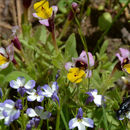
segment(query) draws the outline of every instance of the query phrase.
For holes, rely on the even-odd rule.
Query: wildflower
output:
[[[44,98],[43,93],[42,95],[42,90],[40,89],[40,85],[37,89],[37,92],[35,89],[29,90],[31,91],[26,91],[27,94],[29,94],[29,96],[27,96],[27,100],[29,101],[33,101],[37,100],[38,102],[42,102]]]
[[[20,110],[24,109],[23,108],[22,105],[22,101],[19,99],[15,102],[10,99],[6,100],[5,99],[4,103],[1,103],[0,106],[0,111],[1,119],[4,119],[5,121],[5,125],[10,125],[10,123],[19,118],[20,114]]]
[[[85,76],[85,71],[78,68],[71,68],[69,71],[68,75],[67,73],[67,78],[72,82],[78,83],[82,81],[82,77]]]
[[[98,106],[102,105],[102,100],[103,102],[104,98],[102,95],[97,95],[97,91],[98,92],[95,88],[94,90],[89,91],[91,92],[87,92],[85,93],[89,95],[89,96],[86,102],[88,104],[90,102],[94,101],[94,103]]]
[[[67,62],[65,65],[65,69],[69,71],[68,76],[67,76],[70,81],[73,82],[77,81],[78,80],[78,83],[81,82],[83,77],[85,76],[87,79],[87,77],[91,77],[92,73],[93,72],[89,69],[93,66],[94,66],[94,59],[91,53],[89,51],[88,54],[88,58],[86,53],[87,52],[83,51],[82,52],[78,58],[72,58],[72,62]],[[69,76],[70,74],[71,76],[71,77]],[[76,73],[76,77],[75,75]],[[73,80],[72,78],[73,76]],[[79,78],[79,80],[77,79]]]
[[[117,117],[119,120],[123,120],[126,116],[129,120],[130,118],[130,106],[129,108],[130,104],[130,98],[129,96],[126,100],[121,103],[120,107],[117,111]]]
[[[10,44],[5,50],[2,46],[0,49],[0,69],[6,69],[4,68],[8,67],[9,64],[12,60],[13,62],[14,57],[14,53],[13,44]]]
[[[52,88],[48,85],[47,84],[40,88],[44,90],[43,95],[46,97],[51,97],[53,101],[58,101],[59,104],[59,97],[57,95],[58,90],[59,86],[58,86],[57,82],[53,82],[52,87]]]
[[[36,10],[36,13],[33,13],[33,16],[36,18],[38,18],[40,23],[46,26],[49,31],[52,32],[54,29],[54,16],[56,13],[58,9],[57,6],[55,6],[49,7],[49,2],[46,0],[41,0],[41,1],[34,4],[34,10]]]
[[[44,108],[41,106],[36,106],[35,109],[29,108],[27,109],[26,114],[30,117],[32,118],[28,123],[26,126],[26,130],[29,130],[33,127],[37,128],[41,119],[46,119],[50,118],[51,114],[51,113],[47,111],[43,112]]]
[[[11,41],[18,50],[21,50],[21,44],[16,34],[19,28],[18,26],[13,26],[12,29],[12,33],[11,38],[12,40]]]
[[[33,80],[29,80],[26,84],[25,82],[25,78],[23,77],[18,77],[15,82],[15,80],[10,81],[10,87],[15,88],[13,89],[17,89],[17,92],[19,92],[21,96],[24,96],[24,93],[28,90],[30,90],[34,88],[35,86],[35,81]]]
[[[78,4],[76,2],[72,2],[72,6],[71,4],[72,8],[73,9],[69,12],[68,19],[70,22],[74,17],[74,13],[77,13],[78,11]]]
[[[72,129],[76,127],[78,127],[78,130],[86,130],[85,126],[92,128],[93,128],[94,123],[92,119],[88,118],[84,118],[83,115],[83,113],[82,108],[79,108],[78,113],[76,117],[76,118],[71,119],[69,122],[69,128]]]
[[[122,70],[126,71],[129,75],[130,73],[130,51],[126,49],[122,48],[118,49],[120,50],[120,55],[118,52],[116,55],[118,58],[120,62],[120,67],[121,65]]]

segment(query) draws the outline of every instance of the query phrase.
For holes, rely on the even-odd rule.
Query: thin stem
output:
[[[58,39],[59,40],[65,35],[68,27],[71,21],[69,19],[68,21],[68,17],[67,19],[61,33]]]
[[[68,125],[66,121],[63,113],[61,109],[60,115],[61,113],[61,117],[65,126],[66,130],[69,130]]]
[[[28,24],[28,9],[26,8],[24,8],[24,24]]]
[[[122,13],[127,6],[130,2],[130,0],[128,0],[124,6],[114,18],[112,23],[111,23],[105,31],[101,36],[98,41],[94,50],[94,52],[98,49],[104,38],[104,37],[108,32],[112,26],[117,20],[118,18]]]
[[[82,42],[86,52],[88,52],[87,44],[86,40],[83,36],[81,29],[80,24],[76,16],[75,15],[75,20],[78,26],[78,31]]]
[[[47,118],[47,130],[49,130],[49,120]]]
[[[54,47],[58,53],[58,47],[56,41],[54,29],[51,34],[52,34],[52,39]]]
[[[60,107],[58,103],[57,104],[57,114],[56,125],[56,129],[54,130],[59,130],[60,122]]]

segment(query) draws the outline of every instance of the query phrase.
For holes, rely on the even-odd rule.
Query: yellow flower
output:
[[[125,64],[123,67],[124,70],[129,74],[130,74],[130,64]]]
[[[6,63],[7,61],[8,63],[8,59],[0,54],[0,65],[2,65]]]
[[[85,71],[81,69],[77,68],[70,68],[68,75],[67,73],[67,78],[72,82],[79,83],[83,80],[82,79],[85,75]]]
[[[41,18],[46,19],[50,18],[52,16],[53,10],[51,6],[49,9],[49,2],[46,0],[41,0],[41,1],[34,4],[34,10],[36,10],[36,12],[37,16]]]

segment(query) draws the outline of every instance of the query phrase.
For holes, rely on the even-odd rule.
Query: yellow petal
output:
[[[34,6],[34,10],[38,11],[43,5],[44,7],[44,4],[48,1],[44,0],[42,0],[40,1],[35,3]],[[49,7],[49,2],[48,4],[48,9]],[[46,6],[47,6],[47,5],[46,4]]]
[[[125,71],[129,74],[130,74],[130,64],[125,64],[123,67]]]
[[[85,71],[82,70],[78,68],[71,68],[69,71],[68,75],[67,73],[67,78],[72,82],[79,83],[83,80],[82,79],[85,75]]]
[[[47,8],[49,9],[43,9],[43,11],[40,11],[36,13],[37,15],[38,16],[43,19],[47,19],[51,17],[52,15],[53,9],[51,8]]]
[[[8,60],[6,57],[5,57],[1,55],[0,56],[0,65],[4,64],[9,61]]]
[[[34,9],[36,10],[36,14],[41,18],[46,19],[50,18],[52,16],[53,10],[52,8],[49,8],[49,2],[45,0],[43,0],[34,4]]]

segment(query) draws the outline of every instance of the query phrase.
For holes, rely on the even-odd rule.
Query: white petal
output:
[[[26,114],[30,117],[33,117],[38,116],[34,110],[35,109],[29,108],[28,108],[26,113],[28,113]]]
[[[11,81],[10,82],[10,86],[15,89],[18,89],[20,87],[18,83],[16,83],[18,82],[13,80]]]
[[[8,66],[10,62],[6,62],[5,64],[0,65],[0,69],[5,69],[7,66],[8,68]]]
[[[85,126],[80,122],[79,122],[78,126],[78,130],[86,130]]]
[[[130,118],[130,112],[128,112],[126,116],[129,120]]]
[[[33,80],[29,80],[25,85],[24,87],[27,89],[33,89],[35,86],[35,81]]]
[[[102,104],[102,96],[100,95],[96,95],[94,98],[94,103],[98,106]]]
[[[36,95],[29,95],[31,96],[27,96],[27,100],[30,101],[34,101],[38,98],[37,97]]]
[[[83,118],[82,120],[82,124],[88,127],[94,128],[93,127],[94,124],[92,119],[88,118]]]
[[[78,126],[79,124],[78,120],[76,119],[78,118],[74,118],[70,120],[69,123],[69,129],[72,129]]]
[[[2,47],[0,49],[0,53],[6,57],[7,59],[8,57],[8,56],[5,49]]]
[[[16,81],[19,86],[20,87],[24,86],[25,82],[25,78],[23,77],[18,77]]]

